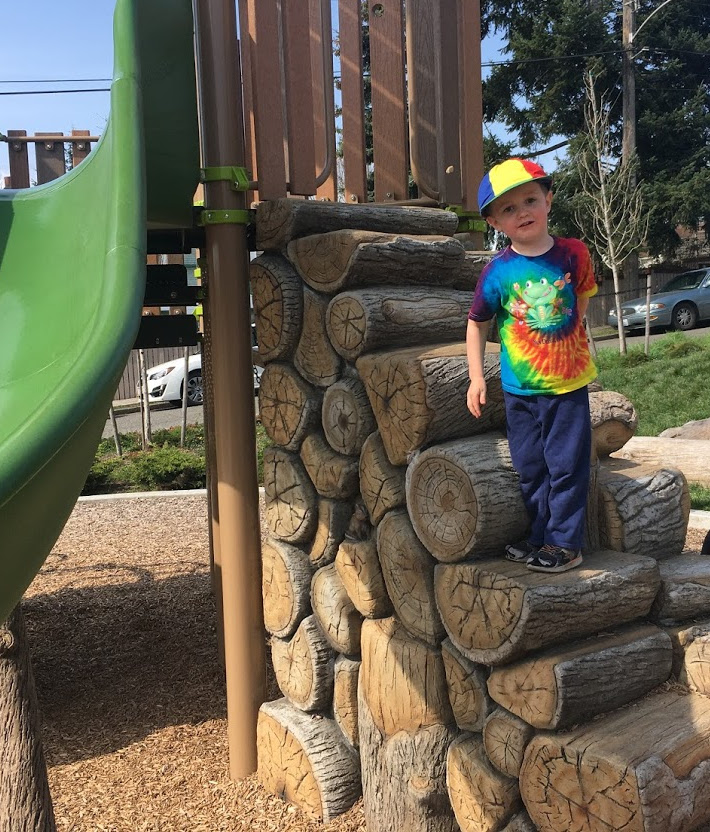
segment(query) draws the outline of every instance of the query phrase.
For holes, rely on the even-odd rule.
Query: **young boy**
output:
[[[553,238],[548,232],[548,217],[552,199],[551,180],[537,163],[518,159],[509,159],[493,167],[480,184],[478,196],[480,212],[494,229],[507,235],[511,243],[486,266],[477,285],[469,315],[467,341],[470,382],[466,403],[474,416],[479,417],[487,399],[482,363],[489,320],[496,315],[501,343],[501,379],[504,392],[511,458],[519,476],[524,503],[531,518],[529,539],[506,546],[506,557],[541,572],[562,572],[580,565],[590,465],[591,431],[587,384],[596,376],[582,321],[590,298],[597,290],[588,249],[580,240]]]

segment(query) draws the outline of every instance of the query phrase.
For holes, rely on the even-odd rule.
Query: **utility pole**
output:
[[[622,144],[622,165],[630,162],[636,150],[636,94],[634,61],[632,51],[634,38],[636,31],[636,8],[637,0],[622,0],[622,49],[622,117],[623,121]],[[624,262],[624,276],[627,289],[635,291],[638,287],[638,253],[632,252]],[[636,188],[636,176],[629,183],[632,188]]]

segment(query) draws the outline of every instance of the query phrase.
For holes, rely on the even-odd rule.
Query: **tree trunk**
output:
[[[395,611],[403,626],[413,635],[434,646],[440,643],[446,635],[436,607],[434,591],[434,561],[417,538],[406,510],[396,509],[387,513],[377,528],[377,546],[382,572],[387,590]]]
[[[41,740],[41,726],[23,614],[18,604],[4,624],[0,625],[0,831],[5,832],[54,832],[55,824],[46,766]]]
[[[311,588],[311,600],[312,608],[325,637],[336,652],[354,656],[360,654],[360,637],[362,622],[362,617],[353,605],[339,576],[335,564],[333,563],[318,570],[313,578]]]
[[[273,535],[278,538],[294,543],[306,543],[312,539],[317,524],[318,510],[316,493],[311,480],[298,456],[282,449],[271,446],[264,451],[263,458],[266,521]]]
[[[615,458],[626,459],[660,468],[668,465],[681,470],[688,481],[710,486],[710,466],[706,463],[710,456],[710,442],[706,440],[698,440],[643,436],[631,438],[623,448],[614,454]]]
[[[262,590],[265,626],[268,632],[279,638],[290,638],[300,623],[310,610],[310,585],[313,571],[307,556],[302,550],[283,542],[268,538],[262,545]]]
[[[635,434],[638,427],[638,415],[633,405],[626,397],[619,393],[611,391],[590,392],[589,397],[594,446],[599,457],[607,456],[618,450]]]
[[[489,693],[496,702],[534,727],[544,729],[558,729],[591,720],[596,715],[618,708],[643,696],[650,690],[668,680],[672,669],[672,647],[668,635],[652,625],[645,624],[626,628],[615,633],[575,642],[493,670],[488,682]]]
[[[346,502],[325,499],[321,497],[318,501],[318,520],[314,539],[309,552],[309,559],[315,568],[319,568],[334,561],[339,547],[344,538],[353,514],[353,504]]]
[[[361,788],[358,756],[348,745],[334,721],[321,715],[309,715],[296,708],[285,700],[263,703],[259,711],[257,731],[258,765],[257,777],[266,790],[294,804],[310,817],[327,823],[350,808],[360,796]]]
[[[525,749],[535,732],[532,726],[503,708],[498,707],[487,718],[483,731],[483,742],[485,750],[492,765],[503,774],[509,777],[518,778],[523,760]]]
[[[304,711],[314,711],[328,708],[332,700],[333,691],[335,655],[319,628],[314,615],[310,615],[301,621],[294,636],[289,640],[273,638],[271,642],[272,660],[276,680],[282,693],[294,705]]]
[[[256,250],[284,249],[290,241],[307,235],[324,233],[345,229],[357,229],[399,234],[454,235],[458,224],[458,217],[451,212],[428,208],[338,203],[326,203],[310,200],[279,199],[262,202],[257,206],[256,221]]]
[[[379,432],[375,431],[366,439],[361,452],[359,469],[361,493],[372,523],[378,525],[388,510],[405,505],[405,468],[393,466],[387,457]]]
[[[487,718],[494,707],[487,690],[488,667],[471,662],[454,647],[450,640],[446,639],[442,645],[442,653],[445,669],[449,698],[457,725],[462,731],[480,732],[483,728]]]
[[[379,286],[368,289],[348,291],[338,295],[330,302],[326,315],[326,327],[333,346],[340,355],[350,361],[354,361],[363,354],[378,349],[397,346],[408,347],[418,344],[429,344],[446,341],[459,341],[465,338],[468,312],[471,304],[471,292],[435,287],[420,288],[411,287],[393,288]]]
[[[615,304],[615,308],[617,316],[617,331],[619,343],[619,350],[620,354],[626,354],[627,350],[625,331],[623,325],[623,316],[621,310],[622,307],[620,281],[620,270],[618,265],[613,261],[611,266],[614,290]]]
[[[335,561],[336,568],[350,599],[357,610],[364,616],[370,618],[381,618],[388,615],[392,608],[387,592],[380,567],[375,539],[370,539],[359,541],[351,540],[346,537],[339,548]]]
[[[488,392],[488,402],[479,420],[468,411],[466,400],[469,378],[465,344],[458,343],[439,346],[371,353],[358,359],[356,365],[368,394],[388,458],[393,465],[406,465],[410,452],[437,442],[483,433],[502,426],[506,420],[500,379],[499,355],[491,354],[485,356],[484,369]]]
[[[346,500],[357,495],[359,482],[358,469],[359,459],[345,456],[334,451],[320,433],[314,433],[307,437],[302,443],[300,455],[306,470],[319,495],[326,498]]]
[[[304,300],[303,327],[293,360],[296,367],[303,377],[318,387],[325,388],[337,381],[340,376],[342,360],[332,347],[325,328],[325,314],[328,302],[326,297],[303,287]]]
[[[495,665],[506,663],[529,652],[615,626],[647,615],[659,586],[658,564],[651,558],[609,551],[601,551],[585,556],[584,568],[549,577],[529,570],[526,565],[499,560],[438,565],[435,569],[435,588],[437,603],[444,625],[454,646],[474,662]]]
[[[291,264],[279,254],[263,254],[253,260],[250,265],[250,279],[259,355],[264,362],[287,359],[292,356],[300,338],[303,315],[303,294],[301,280]]]
[[[303,379],[291,365],[279,363],[270,363],[265,369],[261,377],[259,393],[259,416],[266,433],[274,443],[288,450],[298,451],[305,436],[320,425],[322,397],[319,391]]]
[[[707,556],[692,554],[683,554],[659,563],[659,569],[661,584],[651,612],[653,620],[681,621],[693,618],[707,618],[710,613],[710,560]]]
[[[365,390],[359,379],[348,376],[330,386],[324,394],[322,412],[323,428],[327,441],[334,450],[342,454],[359,456],[363,445],[368,436],[376,429],[375,419]]]
[[[541,832],[575,829],[597,832],[616,830],[648,832],[691,832],[710,820],[710,790],[706,787],[710,769],[710,701],[697,694],[665,693],[648,697],[642,701],[568,733],[542,734],[533,738],[526,751],[520,778],[522,796],[531,819]]]
[[[355,748],[359,747],[358,722],[358,706],[357,702],[360,662],[340,655],[335,662],[335,671],[333,705],[334,718],[349,743]]]
[[[597,483],[601,545],[605,548],[637,553],[660,559],[679,554],[684,549],[690,509],[690,497],[687,483],[681,471],[671,468],[658,468],[622,460],[606,459],[599,467]]]
[[[517,780],[506,776],[493,768],[487,758],[481,737],[469,734],[456,739],[449,749],[447,759],[447,783],[449,795],[461,832],[501,832],[521,806],[520,794]]]
[[[407,504],[417,536],[436,559],[443,562],[459,561],[469,556],[501,555],[506,543],[522,539],[529,525],[528,516],[522,499],[517,472],[513,468],[507,440],[499,433],[492,432],[485,435],[446,443],[429,448],[416,456],[407,469],[406,482]]]

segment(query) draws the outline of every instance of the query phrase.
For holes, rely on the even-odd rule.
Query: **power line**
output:
[[[71,78],[65,79],[57,78],[55,79],[26,79],[0,80],[0,84],[18,84],[41,83],[90,83],[111,82],[113,78]]]
[[[11,91],[0,91],[0,96],[25,95],[51,95],[62,94],[83,93],[106,92],[110,92],[110,88],[95,88],[93,89],[59,90],[31,90],[19,91],[15,90]]]

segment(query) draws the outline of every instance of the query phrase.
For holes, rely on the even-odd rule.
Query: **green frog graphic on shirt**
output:
[[[563,291],[571,282],[571,273],[566,273],[563,278],[551,282],[543,276],[537,280],[528,279],[523,286],[516,282],[513,287],[516,297],[510,305],[510,311],[519,325],[527,325],[530,329],[547,331],[559,328],[571,315],[571,308],[564,303]]]

